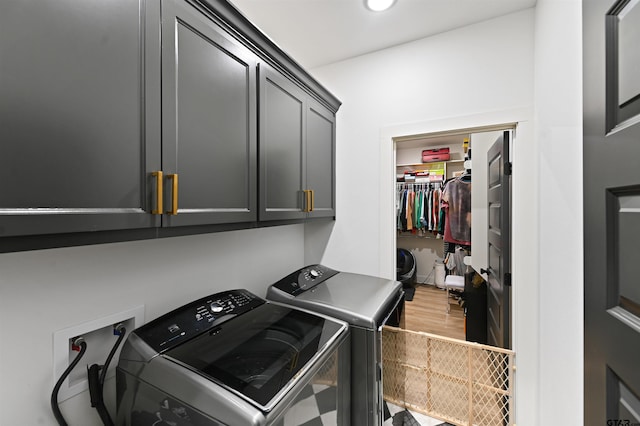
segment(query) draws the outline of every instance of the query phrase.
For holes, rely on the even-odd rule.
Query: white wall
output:
[[[577,0],[539,0],[536,8],[535,71],[535,128],[539,162],[538,176],[540,195],[538,210],[540,232],[539,255],[539,377],[539,424],[583,425],[583,267],[582,164],[582,49],[581,1]]]
[[[386,206],[381,204],[380,189],[388,179],[380,175],[384,166],[379,143],[384,130],[397,125],[411,134],[410,127],[401,127],[403,123],[415,123],[532,107],[533,59],[533,9],[489,21],[485,22],[313,70],[312,71],[343,103],[338,115],[337,132],[337,220],[322,262],[337,269],[392,277],[395,269],[393,258],[389,258],[389,246],[381,246],[380,216]],[[452,127],[440,130],[456,129],[461,121],[452,119]],[[390,148],[384,140],[384,151]]]
[[[337,204],[338,219],[330,236],[322,262],[337,269],[381,275],[390,278],[394,276],[395,235],[393,231],[393,158],[390,147],[392,137],[512,122],[518,122],[513,152],[514,163],[512,212],[514,289],[513,294],[514,347],[518,367],[516,381],[516,420],[519,425],[561,424],[582,425],[582,282],[581,191],[581,69],[581,13],[579,0],[538,0],[538,7],[404,45],[312,70],[314,74],[344,102],[338,116]],[[569,252],[567,257],[557,255],[560,241]],[[557,235],[566,236],[558,242]]]
[[[304,225],[285,226],[155,240],[0,254],[0,341],[4,342],[0,350],[0,426],[56,425],[48,400],[55,382],[52,371],[52,336],[55,331],[107,316],[143,304],[147,321],[185,303],[218,291],[233,288],[246,288],[263,297],[268,285],[303,265]],[[70,425],[87,426],[102,425],[85,392],[62,403],[61,410]],[[114,380],[108,380],[105,386],[107,403],[113,415]]]

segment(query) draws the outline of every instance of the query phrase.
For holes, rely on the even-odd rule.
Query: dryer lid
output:
[[[290,275],[269,287],[267,294],[268,299],[285,303],[345,321],[352,325],[370,329],[378,328],[403,297],[402,284],[397,281],[367,275],[334,271],[320,265],[312,265]],[[309,270],[329,270],[313,281],[306,278]],[[294,279],[300,276],[306,277],[304,281]],[[305,282],[312,281],[312,285]]]

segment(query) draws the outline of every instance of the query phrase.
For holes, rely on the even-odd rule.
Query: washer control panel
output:
[[[276,288],[290,295],[295,296],[304,292],[325,281],[335,275],[339,273],[339,272],[322,265],[318,264],[305,267],[290,274],[273,285]]]
[[[231,290],[211,295],[200,299],[176,309],[133,331],[160,354],[191,338],[215,327],[235,317],[251,310],[265,303],[264,300],[244,289]]]

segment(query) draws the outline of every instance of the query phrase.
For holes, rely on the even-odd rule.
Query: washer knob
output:
[[[223,311],[224,308],[217,302],[213,302],[210,306],[210,310],[214,313],[218,313],[222,311]]]
[[[312,269],[309,271],[312,278],[314,279],[319,277],[320,273],[314,269]]]

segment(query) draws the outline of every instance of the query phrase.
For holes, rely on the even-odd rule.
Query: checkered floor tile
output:
[[[383,426],[452,426],[440,420],[429,417],[419,413],[413,412],[389,403],[385,401],[384,406],[384,419]]]
[[[305,387],[296,403],[289,409],[285,415],[283,426],[337,426],[335,406],[336,400],[336,388],[322,385],[314,385]],[[431,418],[422,414],[410,411],[392,404],[384,402],[384,419],[383,426],[448,426],[449,424],[436,419]]]
[[[311,386],[306,386],[299,397],[299,401],[290,408],[285,415],[284,426],[337,426],[336,403],[336,388],[328,386],[314,384]]]

